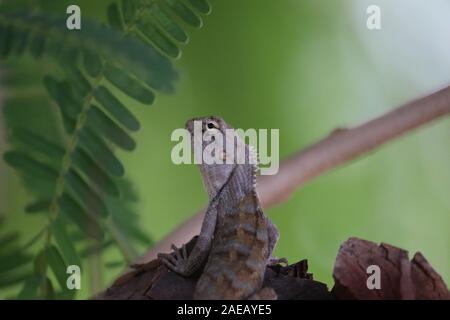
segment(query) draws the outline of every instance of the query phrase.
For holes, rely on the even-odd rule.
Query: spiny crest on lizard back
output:
[[[191,119],[186,122],[186,129],[190,132],[192,145],[194,150],[194,154],[198,157],[203,157],[206,151],[210,151],[214,158],[222,160],[220,164],[213,161],[206,161],[203,159],[199,165],[205,187],[211,200],[215,196],[226,183],[236,168],[251,170],[253,179],[251,188],[255,189],[256,185],[256,178],[258,167],[258,158],[257,153],[253,146],[248,145],[236,132],[232,127],[219,117],[213,116],[201,117]],[[195,134],[196,130],[200,131],[199,134]],[[215,154],[217,149],[220,154]]]

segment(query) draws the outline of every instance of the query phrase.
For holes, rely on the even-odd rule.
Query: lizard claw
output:
[[[182,245],[182,247],[181,248],[177,248],[173,243],[171,246],[171,248],[174,252],[171,254],[175,254],[178,261],[179,260],[185,260],[188,258],[187,253],[186,245]]]
[[[158,257],[169,269],[173,270],[174,267],[175,269],[176,260],[173,256],[172,254],[166,254],[160,253],[159,252]]]
[[[183,275],[187,273],[185,269],[187,259],[188,259],[186,246],[184,244],[180,249],[173,244],[172,243],[171,248],[173,252],[166,254],[162,253],[158,254],[158,258],[163,262],[165,266],[174,272]]]
[[[171,246],[172,251],[173,249],[173,254],[175,254],[177,260],[180,260],[181,258],[181,254],[179,249],[173,244]]]
[[[182,247],[182,255],[183,259],[187,259],[188,258],[186,245],[184,244]]]

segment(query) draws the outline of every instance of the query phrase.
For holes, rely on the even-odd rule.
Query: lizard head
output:
[[[199,165],[202,176],[203,182],[210,198],[214,198],[230,178],[236,168],[248,169],[253,178],[249,182],[254,186],[257,168],[256,153],[251,146],[247,145],[243,139],[238,135],[232,127],[219,117],[212,116],[200,117],[191,119],[186,122],[186,129],[190,132],[192,146],[197,159],[203,159]],[[206,159],[210,155],[215,159],[209,160]]]

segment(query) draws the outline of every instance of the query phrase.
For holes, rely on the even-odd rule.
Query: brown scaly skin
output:
[[[174,252],[170,254],[160,254],[159,257],[169,269],[184,276],[188,276],[199,270],[206,260],[204,269],[197,284],[194,295],[194,299],[276,299],[276,294],[271,288],[261,288],[265,270],[267,264],[282,261],[287,262],[283,259],[278,260],[270,257],[278,237],[278,233],[275,227],[262,211],[260,205],[255,186],[256,166],[247,162],[252,151],[245,145],[246,155],[246,164],[201,164],[200,169],[204,183],[210,199],[197,243],[188,257],[184,246],[180,249],[172,246]],[[218,130],[225,135],[225,129],[232,129],[220,118],[216,117],[195,118],[187,122],[186,127],[193,135],[193,120],[202,121],[202,132],[207,135],[214,130]],[[202,142],[202,151],[211,142]],[[239,137],[235,144],[245,144]],[[224,157],[229,156],[223,148]]]
[[[250,194],[230,208],[229,212],[224,212],[222,217],[218,216],[218,223],[221,227],[216,229],[212,246],[205,268],[197,284],[193,299],[240,299],[247,298],[256,293],[257,289],[261,288],[268,257],[269,257],[267,219],[259,208],[256,197]],[[222,198],[219,204],[219,208],[227,206],[222,204]]]

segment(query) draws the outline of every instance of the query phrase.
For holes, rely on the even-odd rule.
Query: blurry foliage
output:
[[[20,244],[18,232],[4,233],[0,239],[0,289],[24,281],[18,298],[73,298],[76,292],[66,289],[66,266],[74,264],[82,266],[82,260],[87,259],[93,277],[100,274],[105,266],[113,268],[126,266],[121,260],[98,264],[98,257],[103,250],[114,244],[129,263],[137,256],[136,246],[140,243],[150,247],[152,241],[140,227],[134,205],[138,199],[129,181],[124,177],[125,166],[114,153],[116,148],[132,152],[137,145],[130,133],[140,130],[140,121],[116,93],[118,89],[122,95],[146,105],[153,104],[155,92],[172,93],[177,75],[170,59],[180,57],[180,44],[188,42],[187,27],[201,27],[204,14],[211,10],[207,0],[124,0],[109,3],[106,9],[107,26],[83,15],[81,30],[70,31],[65,26],[65,9],[57,13],[36,1],[31,7],[24,1],[3,3],[0,9],[0,57],[4,62],[2,66],[2,85],[7,95],[4,112],[11,149],[4,153],[3,160],[20,173],[25,186],[33,195],[33,200],[25,205],[25,211],[30,215],[45,216],[47,221],[40,230],[24,247]],[[45,66],[46,74],[39,78],[27,73],[27,64],[33,65],[34,60]],[[28,248],[37,244],[41,247],[34,255],[26,253]],[[100,279],[91,279],[97,284]]]
[[[102,275],[105,283],[113,280],[126,264],[123,254],[125,250],[133,255],[150,247],[144,238],[149,234],[156,242],[207,202],[197,168],[188,165],[176,166],[170,160],[172,130],[182,126],[189,117],[214,114],[221,116],[236,128],[280,128],[280,158],[285,157],[327,134],[337,126],[355,125],[381,114],[402,103],[429,93],[449,83],[450,44],[447,40],[449,27],[447,0],[433,0],[432,4],[418,0],[377,0],[382,9],[383,30],[370,33],[366,28],[366,7],[374,2],[367,0],[320,1],[314,0],[212,0],[214,11],[208,19],[208,27],[200,32],[189,32],[189,44],[183,51],[183,59],[173,60],[181,80],[176,85],[176,95],[158,95],[158,107],[150,110],[114,83],[114,64],[103,85],[131,111],[140,124],[140,131],[131,131],[118,124],[136,142],[137,148],[131,153],[111,140],[105,141],[126,169],[124,178],[109,176],[119,188],[120,197],[102,196],[110,217],[121,227],[128,222],[142,232],[138,241],[135,230],[117,234],[133,244],[119,249],[108,232],[102,244]],[[278,227],[281,236],[274,254],[292,262],[307,258],[315,279],[333,284],[331,273],[339,244],[351,236],[390,243],[414,252],[420,250],[448,283],[450,279],[450,214],[450,176],[449,119],[443,119],[392,143],[373,154],[318,178],[302,188],[287,202],[266,212]],[[37,61],[27,53],[18,59],[11,57],[1,68],[1,76],[7,83],[1,88],[7,99],[3,105],[4,120],[8,128],[26,128],[61,146],[67,144],[59,108],[51,104],[42,83],[42,70],[60,83],[71,75],[44,55]],[[29,243],[47,221],[47,214],[24,214],[24,206],[42,198],[35,196],[47,187],[25,175],[19,182],[14,171],[4,168],[4,161],[0,161],[0,210],[7,214],[7,223],[0,230],[1,236],[18,231],[20,235],[15,242],[18,249]],[[67,216],[67,233],[75,242],[76,253],[83,263],[82,289],[76,294],[78,298],[90,297],[91,271],[99,245],[90,241]],[[108,7],[109,1],[79,0],[83,18],[112,22],[116,31],[122,28],[115,17],[122,12],[121,3]],[[14,0],[1,2],[15,9],[30,7],[34,11],[64,13],[69,1]],[[163,11],[175,19],[182,32],[174,27],[171,38],[173,43],[185,43],[186,25],[167,5]],[[0,288],[0,297],[14,297],[23,284],[19,279],[20,287],[12,285]],[[35,257],[42,248],[45,238],[41,237],[24,252]],[[27,154],[30,150],[10,136],[8,147]],[[172,58],[177,55],[176,49],[161,40],[155,50],[166,48]],[[78,67],[86,79],[92,80],[84,66],[84,57],[80,56]],[[33,267],[30,261],[14,277],[27,276]],[[132,145],[131,140],[116,135],[128,150]],[[53,284],[59,286],[52,270],[48,275]],[[204,2],[183,0],[188,7]],[[100,103],[93,103],[106,114],[111,115]],[[0,276],[0,281],[11,281],[16,278]],[[138,30],[139,40],[146,41],[144,34]],[[108,192],[102,188],[102,194],[114,194],[113,187]],[[39,156],[39,161],[57,161]],[[149,93],[155,91],[144,84]],[[97,190],[90,179],[88,185]]]

